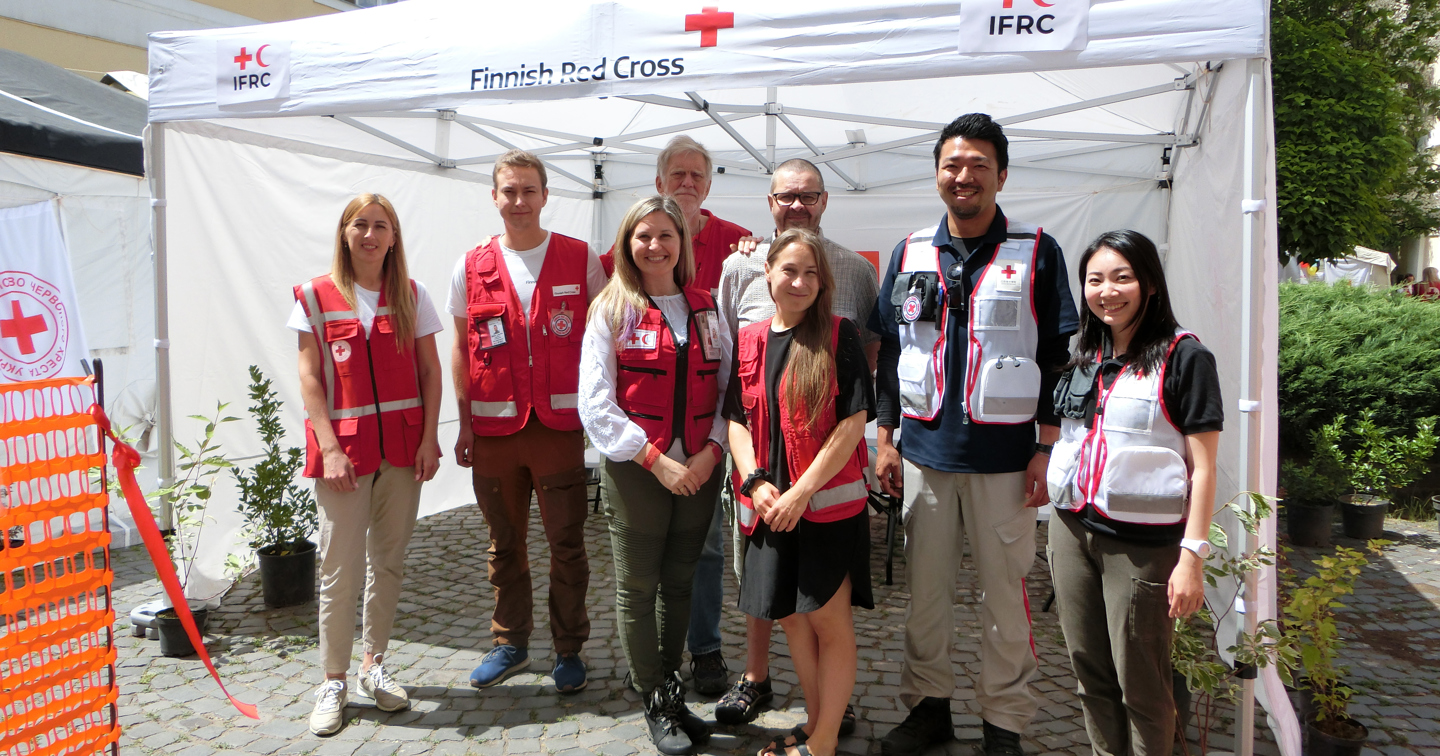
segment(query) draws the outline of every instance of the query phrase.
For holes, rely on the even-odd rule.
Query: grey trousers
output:
[[[1035,560],[1036,510],[1024,507],[1024,472],[996,474],[965,474],[940,471],[903,461],[905,502],[903,511],[907,579],[912,593],[906,616],[905,661],[900,680],[900,699],[911,709],[925,697],[952,698],[957,684],[950,652],[956,635],[955,604],[957,580],[964,544],[968,537],[982,595],[980,613],[982,666],[975,695],[984,720],[1011,732],[1023,732],[1039,705],[1028,684],[1039,668],[1031,634],[1029,610],[1024,580]]]
[[[1093,753],[1097,756],[1169,756],[1172,750],[1175,721],[1170,653],[1173,622],[1168,616],[1167,583],[1179,559],[1179,546],[1147,546],[1088,531],[1074,514],[1058,513],[1050,521],[1048,546],[1058,614],[1072,663]]]
[[[316,480],[316,496],[319,518],[319,570],[320,574],[319,633],[320,656],[327,674],[347,673],[354,642],[356,602],[363,586],[363,650],[382,656],[387,649],[396,612],[403,573],[405,554],[416,520],[422,483],[414,479],[415,467],[395,468],[383,460],[377,472],[357,477],[358,487],[355,492],[337,493]]]
[[[690,620],[690,604],[695,568],[713,517],[723,470],[718,464],[710,479],[692,496],[676,496],[663,487],[651,472],[644,470],[638,463],[606,461],[606,502],[615,568],[618,633],[631,673],[631,686],[644,695],[662,683],[665,675],[679,669]]]

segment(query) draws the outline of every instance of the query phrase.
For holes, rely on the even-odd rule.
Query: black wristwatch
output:
[[[1052,454],[1054,444],[1045,444],[1037,443],[1035,447],[1035,452],[1047,455]]]
[[[771,473],[766,469],[757,467],[745,480],[739,488],[739,493],[750,498],[752,490],[756,483],[762,481],[774,483]]]

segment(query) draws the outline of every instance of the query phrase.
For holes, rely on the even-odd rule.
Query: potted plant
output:
[[[314,599],[316,574],[316,546],[308,537],[317,530],[317,508],[311,489],[296,482],[304,464],[302,449],[295,447],[281,448],[284,431],[280,418],[281,406],[270,380],[255,365],[251,365],[249,393],[252,404],[249,411],[257,424],[264,447],[260,460],[248,470],[232,469],[239,489],[239,510],[245,520],[245,531],[259,564],[264,603],[272,607],[284,607],[306,603]]]
[[[165,538],[182,587],[187,585],[206,518],[205,514],[216,480],[222,471],[234,465],[223,456],[214,436],[218,426],[239,419],[224,415],[226,403],[217,403],[214,417],[192,414],[192,418],[205,423],[205,430],[193,449],[178,441],[173,443],[180,456],[175,467],[180,476],[173,484],[159,488],[147,497],[152,501],[170,500],[171,505],[171,530],[166,533]],[[165,608],[155,613],[153,622],[160,642],[161,654],[168,657],[182,657],[194,654],[195,650],[174,608]],[[190,609],[198,630],[203,634],[208,618],[208,608],[191,604]]]
[[[1216,634],[1217,623],[1233,610],[1236,602],[1234,594],[1221,603],[1218,614],[1207,599],[1198,612],[1190,618],[1176,619],[1172,639],[1171,658],[1175,681],[1177,728],[1185,753],[1189,753],[1184,731],[1191,717],[1191,688],[1200,695],[1193,700],[1193,713],[1198,724],[1200,754],[1208,753],[1208,736],[1216,715],[1215,704],[1220,701],[1236,701],[1240,688],[1236,680],[1253,670],[1275,665],[1283,681],[1289,684],[1298,661],[1298,650],[1293,638],[1286,635],[1274,619],[1260,623],[1253,634],[1242,634],[1226,651],[1234,661],[1233,667],[1221,659]],[[1237,593],[1249,574],[1275,564],[1275,553],[1263,544],[1236,557],[1229,550],[1230,535],[1217,522],[1212,522],[1210,536],[1213,552],[1204,565],[1205,578],[1209,586],[1234,585]],[[1271,517],[1273,500],[1254,492],[1243,492],[1215,513],[1231,508],[1244,531],[1253,538],[1259,533],[1259,522]]]
[[[1437,443],[1433,416],[1417,420],[1415,436],[1408,437],[1388,433],[1375,424],[1373,410],[1361,413],[1353,429],[1357,440],[1353,453],[1341,454],[1353,495],[1341,501],[1345,536],[1362,540],[1378,539],[1383,533],[1384,519],[1394,495],[1427,471],[1429,462]]]
[[[1286,571],[1282,591],[1286,599],[1282,612],[1286,619],[1285,635],[1298,649],[1306,677],[1301,693],[1309,698],[1309,705],[1302,704],[1302,711],[1314,710],[1304,721],[1309,756],[1356,756],[1368,736],[1368,728],[1347,716],[1348,701],[1353,692],[1342,680],[1347,669],[1337,662],[1344,643],[1336,624],[1335,609],[1341,606],[1338,600],[1353,593],[1355,581],[1369,559],[1364,552],[1340,546],[1333,555],[1322,556],[1315,561],[1316,573],[1297,586],[1292,573]],[[1370,540],[1365,548],[1373,555],[1381,554],[1388,541]]]
[[[1297,546],[1318,547],[1329,546],[1335,505],[1346,488],[1347,478],[1339,446],[1344,418],[1341,416],[1311,433],[1313,452],[1311,458],[1303,464],[1288,460],[1282,464],[1281,475],[1287,522],[1287,533],[1291,542]]]

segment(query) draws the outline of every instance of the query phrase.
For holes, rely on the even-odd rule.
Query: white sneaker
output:
[[[407,692],[388,675],[380,663],[376,662],[368,670],[361,673],[359,679],[359,693],[372,699],[380,710],[388,712],[400,711],[409,707],[410,703]]]
[[[326,680],[315,693],[316,703],[309,720],[309,728],[312,733],[322,736],[332,735],[340,730],[344,722],[344,709],[347,702],[347,686],[344,680]]]

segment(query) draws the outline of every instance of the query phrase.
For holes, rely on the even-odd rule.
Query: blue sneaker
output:
[[[576,693],[584,689],[588,683],[586,666],[576,653],[558,655],[552,675],[558,692],[564,694]]]
[[[469,681],[473,687],[482,688],[497,684],[516,672],[526,669],[529,665],[528,651],[511,645],[499,645],[483,657],[481,664],[472,671]]]

